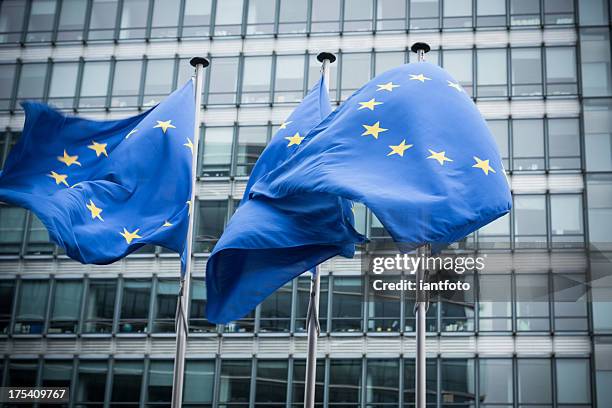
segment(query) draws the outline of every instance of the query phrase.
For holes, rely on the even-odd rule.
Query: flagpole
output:
[[[190,60],[190,64],[195,68],[195,104],[193,138],[193,145],[190,208],[190,212],[186,244],[185,274],[181,276],[175,321],[176,329],[176,345],[173,375],[173,381],[171,407],[178,408],[182,407],[185,369],[185,362],[188,332],[189,300],[192,265],[194,224],[194,202],[196,186],[198,149],[199,144],[200,112],[204,68],[209,65],[209,61],[202,57],[195,57]]]
[[[415,408],[426,408],[426,315],[428,307],[428,303],[425,292],[420,289],[420,283],[426,279],[426,269],[421,261],[420,266],[416,272],[416,280],[417,286],[415,304],[414,308],[416,323],[416,352],[415,375]],[[427,43],[417,42],[412,45],[411,50],[417,54],[417,61],[421,62],[425,61],[425,53],[430,52],[430,47]],[[418,248],[416,252],[416,257],[426,257],[430,255],[431,251],[431,245],[427,244]]]
[[[317,265],[314,273],[312,273],[310,291],[310,295],[306,325],[307,325],[308,339],[305,379],[304,404],[304,408],[314,408],[315,398],[317,351],[318,336],[320,335],[319,312],[320,288],[320,266]],[[337,60],[334,54],[326,52],[322,52],[318,54],[317,59],[321,64],[321,74],[324,78],[325,87],[327,92],[329,92],[329,86],[330,74],[329,65]]]

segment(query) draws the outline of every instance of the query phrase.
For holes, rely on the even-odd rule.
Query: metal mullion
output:
[[[404,369],[405,360],[404,355],[405,354],[401,353],[398,359],[398,366],[399,370],[398,379],[398,388],[399,392],[398,399],[398,406],[404,408],[404,383],[405,379],[404,374],[405,367]]]
[[[507,94],[506,99],[511,100],[513,96],[513,90],[512,71],[513,67],[512,60],[512,49],[509,42],[503,49],[506,51],[506,60],[507,72],[506,79],[507,83],[506,84]]]
[[[511,324],[511,328],[513,336],[515,336],[518,330],[517,329],[517,298],[516,275],[516,270],[511,270],[510,280],[511,284]]]
[[[20,46],[24,47],[26,43],[28,30],[29,26],[29,22],[33,0],[29,0],[29,1],[26,0],[26,6],[24,12],[22,29],[20,41]]]
[[[336,76],[336,88],[335,92],[336,94],[335,101],[341,102],[342,96],[342,79],[343,59],[344,54],[341,48],[340,50],[339,48],[337,56],[338,56],[337,60],[338,60]],[[331,67],[330,69],[330,86],[331,84]]]
[[[19,58],[17,58],[15,66],[14,78],[9,103],[9,113],[13,114],[15,111],[15,107],[17,103],[17,99],[19,84],[21,79],[21,75],[23,64],[22,60]]]
[[[480,358],[478,353],[476,353],[473,359],[474,363],[474,390],[475,396],[479,396],[480,394]],[[479,408],[480,406],[480,398],[479,397],[475,398],[474,397],[475,404],[475,408]]]
[[[246,63],[244,54],[241,50],[238,57],[238,66],[236,82],[236,92],[235,107],[239,109],[242,102],[242,90],[243,82],[244,70]]]
[[[550,294],[548,299],[549,307],[549,332],[551,336],[555,334],[556,329],[555,318],[556,317],[555,312],[555,307],[554,284],[554,278],[552,269],[549,269],[547,273],[548,283],[548,289]]]
[[[47,291],[48,296],[46,308],[44,315],[45,315],[42,334],[48,334],[48,329],[49,329],[52,312],[53,304],[55,293],[57,281],[55,276],[52,274],[48,282],[49,282],[49,287]]]
[[[57,0],[55,4],[55,9],[54,18],[51,35],[51,43],[52,45],[56,45],[58,33],[59,25],[60,15],[62,11],[62,7],[64,0]]]
[[[143,374],[141,382],[140,397],[139,403],[141,407],[145,405],[148,401],[147,390],[148,388],[149,378],[148,374],[150,369],[150,357],[146,354],[143,363]]]
[[[276,38],[279,32],[280,20],[280,7],[281,3],[280,0],[275,0],[274,8],[275,6],[274,14],[273,33],[275,38]]]
[[[218,351],[215,357],[215,365],[214,367],[215,373],[213,381],[213,391],[212,406],[217,408],[219,400],[219,393],[221,374],[221,360],[220,355]],[[219,345],[219,349],[220,349],[223,336],[219,336],[218,339]]]
[[[302,90],[302,94],[304,97],[309,88],[308,86],[309,78],[309,54],[307,50],[304,52],[303,69],[303,81]]]
[[[115,298],[116,299],[115,308],[113,315],[112,329],[110,333],[115,334],[119,331],[119,323],[121,316],[122,303],[123,297],[123,293],[124,279],[121,274],[117,279],[116,291]]]
[[[330,355],[326,355],[324,359],[324,386],[323,391],[324,389],[323,407],[327,407],[329,403],[329,380],[331,367],[331,360],[329,356]],[[328,312],[330,308],[328,306]],[[329,329],[329,324],[328,327]]]
[[[551,221],[552,223],[551,217],[550,194],[550,190],[547,189],[546,193],[544,195],[545,207],[546,233],[545,231],[547,242],[546,246],[549,251],[552,247],[552,234]]]
[[[158,278],[155,273],[151,278],[150,294],[151,293],[149,305],[148,323],[147,325],[148,329],[147,333],[152,333],[155,324],[155,318],[157,314],[157,302]]]
[[[46,70],[44,83],[42,100],[46,102],[48,101],[51,80],[53,73],[54,63],[53,59],[49,57],[47,60],[46,65],[47,65]]]
[[[14,291],[14,298],[13,298],[11,314],[9,325],[9,333],[14,334],[14,327],[16,319],[17,310],[19,298],[21,297],[21,284],[22,280],[21,276],[16,276],[15,280]],[[6,376],[2,377],[6,379]]]
[[[271,108],[274,104],[274,103],[276,84],[275,78],[276,78],[277,55],[275,51],[273,51],[271,57],[270,55],[271,61],[270,79],[269,96],[269,105]]]
[[[297,309],[297,292],[299,276],[298,278],[293,280],[292,283],[291,312],[290,315],[291,316],[290,323],[290,334],[294,334],[295,332],[295,324]]]
[[[366,388],[367,376],[367,361],[366,356],[364,353],[361,358],[361,372],[360,401],[361,408],[365,408],[365,403],[367,396]]]
[[[93,6],[93,0],[86,0],[87,2],[86,10],[84,18],[82,33],[82,42],[84,45],[87,44],[87,40],[89,39],[89,30],[91,26],[91,18]]]
[[[180,67],[180,58],[178,54],[175,54],[174,59],[173,71],[172,88],[174,90],[176,90],[178,86],[178,79]]]
[[[547,70],[546,66],[547,62],[546,51],[547,47],[543,44],[540,44],[541,72],[542,82],[541,87],[543,98],[545,100],[548,96],[548,87]]]
[[[74,355],[72,359],[72,368],[70,384],[69,393],[69,403],[68,407],[73,408],[75,403],[76,397],[76,389],[77,389],[76,385],[78,381],[78,356]]]
[[[405,8],[406,12],[405,19],[405,31],[407,34],[410,30],[410,0],[405,0]]]
[[[181,40],[183,36],[184,24],[184,17],[186,6],[186,0],[180,0],[179,10],[179,14],[177,24],[177,40],[179,41]]]
[[[2,134],[1,138],[4,139],[4,147],[3,151],[0,151],[0,163],[5,163],[7,158],[8,158],[10,148],[11,134],[12,136],[11,128],[7,126],[4,133]]]
[[[251,360],[251,374],[249,394],[249,408],[253,408],[255,400],[256,394],[257,367],[258,358],[254,355]]]
[[[116,65],[117,61],[114,55],[110,57],[109,78],[107,89],[107,92],[105,105],[105,110],[109,112],[112,102],[112,95],[114,82],[114,78],[116,69]]]
[[[307,0],[307,6],[306,27],[306,36],[309,37],[312,31],[312,14],[313,0]]]
[[[84,68],[84,58],[81,56],[79,59],[78,65],[77,78],[75,90],[75,94],[73,100],[73,112],[77,112],[80,101],[80,96],[82,87]]]
[[[543,135],[544,147],[543,145],[544,151],[544,168],[547,174],[550,170],[550,159],[549,155],[550,150],[549,145],[550,141],[549,134],[549,118],[545,112],[543,119]]]
[[[377,26],[378,2],[380,0],[373,0],[372,5],[373,6],[372,13],[371,22],[372,20],[372,27],[371,31],[374,36],[377,32],[378,24]],[[374,52],[374,49],[371,50]],[[374,72],[374,70],[371,71]]]
[[[30,235],[29,231],[31,226],[31,221],[32,213],[27,209],[24,219],[23,225],[23,229],[21,243],[19,251],[20,254],[23,255],[27,254],[27,248],[29,244]]]
[[[518,360],[517,355],[515,350],[513,353],[513,355],[511,360],[512,364],[512,373],[513,379],[512,383],[513,401],[513,406],[518,406],[519,401],[518,394]]]
[[[143,55],[141,63],[140,76],[140,80],[139,89],[137,97],[137,107],[140,112],[143,108],[143,104],[145,88],[145,84],[147,72],[148,64],[148,59],[147,55]]]
[[[230,150],[231,152],[230,166],[229,173],[231,178],[235,177],[236,173],[238,145],[239,131],[239,127],[238,122],[234,122],[232,132],[232,141]],[[227,213],[226,216],[228,221],[231,214]],[[229,209],[229,196],[228,198],[228,211]]]
[[[82,292],[82,296],[79,315],[77,330],[76,335],[79,336],[84,332],[85,317],[85,313],[87,298],[89,294],[89,289],[90,279],[88,275],[84,275],[82,280],[83,284]]]
[[[339,34],[343,36],[344,31],[344,27],[345,1],[347,0],[339,0],[340,11],[339,12]]]
[[[114,356],[110,356],[107,366],[107,374],[104,395],[104,408],[108,408],[110,405],[114,375],[113,373],[115,360]]]
[[[215,32],[216,20],[217,0],[211,0],[211,11],[210,18],[209,35],[209,39],[213,39]],[[209,61],[211,61],[209,57]]]
[[[247,28],[248,22],[248,18],[249,0],[243,0],[242,5],[241,22],[240,31],[240,35],[242,39],[245,39],[246,35]]]
[[[152,28],[153,12],[154,4],[154,0],[147,0],[149,4],[148,3],[148,7],[147,14],[148,12],[145,30],[145,42],[147,42],[148,43],[151,37]]]
[[[118,0],[117,7],[116,18],[115,22],[114,37],[113,39],[115,43],[117,43],[120,37],[121,24],[122,20],[122,15],[123,7],[125,0]]]
[[[208,103],[208,101],[209,94],[211,75],[212,77],[212,72],[208,72],[205,76],[203,85],[202,90],[203,93],[202,98],[202,103],[205,110]],[[213,58],[211,56],[209,52],[206,57],[211,63],[213,62]],[[202,109],[202,107],[199,108]]]
[[[553,407],[557,407],[557,394],[556,367],[556,363],[557,359],[555,354],[553,350],[550,357],[548,358],[550,362],[551,386],[552,405]]]
[[[294,362],[294,358],[292,354],[290,354],[288,360],[288,367],[287,386],[286,401],[285,408],[291,408],[292,404],[293,396],[293,380]],[[294,289],[295,287],[297,285],[294,285]]]
[[[435,360],[436,364],[436,404],[437,408],[441,408],[442,404],[441,392],[442,390],[442,373],[441,375],[442,358],[440,354],[438,354]],[[426,363],[425,371],[427,371],[427,358]],[[427,399],[425,395],[425,402],[427,405]],[[415,390],[415,400],[416,398],[416,388]]]

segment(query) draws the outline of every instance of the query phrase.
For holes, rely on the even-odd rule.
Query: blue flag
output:
[[[330,194],[310,193],[275,201],[264,198],[250,199],[250,187],[259,179],[287,160],[293,160],[292,156],[302,144],[307,133],[331,112],[328,95],[322,78],[282,125],[262,154],[253,169],[241,204],[231,219],[208,260],[206,269],[207,291],[207,317],[211,322],[222,323],[237,319],[247,314],[269,295],[288,281],[311,269],[325,260],[337,255],[352,257],[355,249],[354,244],[363,241],[363,237],[353,229],[354,221],[350,202]]]
[[[64,115],[44,104],[29,102],[24,103],[26,118],[22,136],[11,152],[0,176],[0,200],[29,209],[35,213],[46,227],[53,241],[65,249],[68,256],[83,263],[106,264],[116,261],[146,244],[159,245],[179,253],[184,250],[191,202],[191,167],[193,150],[192,137],[194,126],[194,95],[193,84],[190,80],[183,88],[175,92],[159,105],[137,116],[121,120],[97,121]]]
[[[292,158],[257,182],[252,189],[252,195],[274,199],[314,192],[332,194],[363,203],[369,207],[403,250],[408,250],[429,242],[437,248],[456,241],[508,212],[512,206],[509,187],[496,144],[476,106],[457,82],[444,70],[433,64],[423,62],[400,66],[379,75],[353,94],[345,103],[311,131]]]

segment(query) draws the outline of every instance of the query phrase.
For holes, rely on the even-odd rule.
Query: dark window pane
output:
[[[239,128],[238,141],[238,145],[236,161],[236,176],[248,176],[252,170],[257,160],[265,148],[267,140],[268,128],[267,126],[242,126]]]
[[[397,404],[399,399],[399,360],[380,360],[369,359],[367,362],[367,403],[390,404]]]
[[[329,388],[329,403],[360,403],[361,399],[361,371],[362,369],[361,360],[345,360],[338,359],[330,361]]]
[[[571,0],[545,0],[544,6],[545,18],[545,24],[549,25],[560,24],[574,24],[574,2]]]
[[[73,360],[46,360],[43,365],[42,378],[42,387],[70,387],[71,383],[73,368]]]
[[[73,334],[77,332],[80,315],[82,294],[83,290],[83,284],[81,280],[59,280],[54,283],[51,315],[51,319],[49,326],[48,333],[71,333]]]
[[[548,141],[549,167],[551,170],[562,169],[581,169],[581,153],[579,123],[577,119],[548,119]]]
[[[9,361],[8,372],[7,386],[12,387],[32,387],[38,384],[36,378],[37,378],[38,360],[26,360],[16,359]]]
[[[10,100],[12,96],[13,88],[15,79],[16,65],[12,64],[4,64],[0,66],[0,110],[7,110],[10,106]]]
[[[111,406],[114,405],[120,406],[122,404],[114,404],[117,403],[133,403],[137,406],[140,399],[141,384],[143,376],[143,361],[115,361],[113,368],[113,383],[111,397]]]
[[[479,376],[480,380],[480,398],[481,404],[498,403],[513,403],[513,387],[512,364],[512,360],[508,359],[481,359]]]
[[[292,390],[292,399],[295,407],[303,406],[305,389],[304,389],[306,365],[305,360],[294,360],[293,367]],[[325,370],[325,362],[318,358],[316,368],[315,391],[315,407],[322,407],[323,405],[324,384]]]
[[[215,366],[214,361],[189,360],[186,362],[185,371],[184,400],[185,403],[191,403],[212,404],[213,396],[213,389],[215,370]]]
[[[472,359],[443,359],[441,366],[441,383],[442,393],[441,398],[446,403],[474,403],[475,398],[474,391],[475,393],[474,363]]]
[[[541,50],[540,48],[528,48],[520,49],[514,48],[511,53],[512,59],[512,94],[515,96],[538,96],[542,94]]]
[[[177,305],[177,298],[179,291],[179,283],[175,280],[160,280],[157,284],[157,290],[155,302],[155,314],[153,330],[155,332],[174,332],[175,327],[175,317]]]
[[[190,332],[199,333],[216,331],[216,325],[211,323],[206,320],[206,305],[207,301],[205,283],[203,279],[192,279],[190,288],[191,292],[190,317],[189,322],[189,328]]]
[[[36,64],[25,64],[21,67],[21,71],[17,96],[19,100],[34,99],[40,100],[43,96],[47,65],[38,63]]]
[[[368,292],[367,330],[377,332],[391,332],[401,330],[400,315],[400,304],[401,306],[400,292],[387,290],[383,291],[372,290],[373,282],[378,278],[372,277],[369,285]],[[382,279],[383,282],[399,282],[401,276],[387,276]]]
[[[148,315],[150,303],[151,281],[145,280],[125,280],[123,284],[123,292],[121,306],[121,312],[119,326],[120,333],[141,333],[147,331],[148,321]]]
[[[112,331],[112,326],[115,306],[116,290],[116,280],[91,280],[88,289],[85,310],[84,332],[109,333]]]
[[[517,359],[518,369],[518,381],[519,403],[540,404],[552,404],[551,377],[551,371],[550,360],[546,359]]]
[[[295,318],[295,332],[305,332],[306,328],[306,319],[310,296],[310,289],[311,281],[310,274],[306,274],[298,278],[297,283],[296,315]],[[321,276],[319,310],[319,312],[321,331],[326,333],[327,329],[328,301],[328,296],[329,278],[326,276]]]
[[[26,209],[16,207],[0,206],[0,253],[7,254],[19,254],[21,245],[23,238],[24,225],[26,216]]]
[[[219,389],[219,403],[238,403],[242,402],[248,403],[250,391],[251,367],[251,360],[223,360],[221,363],[221,371]]]
[[[228,204],[227,200],[213,201],[199,201],[200,212],[199,213],[197,234],[195,238],[196,244],[195,252],[209,252],[222,234],[227,218]]]
[[[108,368],[108,361],[84,361],[79,361],[77,387],[77,401],[90,403],[97,402],[104,402],[105,387],[106,383]]]
[[[510,0],[511,20],[511,25],[517,25],[521,26],[530,25],[536,25],[540,24],[540,2],[529,0]]]
[[[256,390],[255,401],[255,405],[267,407],[271,404],[284,403],[287,398],[287,384],[288,366],[287,361],[274,361],[258,360],[257,365]]]
[[[0,3],[0,43],[11,43],[20,41],[23,24],[25,9],[27,3],[22,0],[5,0]]]
[[[361,278],[351,277],[334,277],[333,282],[332,305],[332,316],[333,320],[332,327],[332,331],[340,331],[349,332],[362,330],[363,291]]]
[[[15,317],[15,323],[14,332],[22,334],[42,334],[47,307],[47,302],[49,293],[49,281],[44,280],[23,280],[20,285],[19,295]]]
[[[150,403],[170,403],[172,396],[173,368],[173,361],[159,361],[155,360],[150,362],[148,376],[148,390],[147,401]]]
[[[428,406],[435,405],[437,398],[437,368],[436,361],[432,359],[427,359],[426,364],[426,399]],[[414,359],[404,359],[404,403],[415,402],[415,395],[414,391],[415,387],[415,363]]]
[[[264,332],[268,331],[275,332],[288,332],[290,328],[292,289],[292,280],[273,293],[260,304],[260,331]]]
[[[13,304],[15,293],[15,282],[12,280],[0,280],[0,334],[8,334],[9,330],[10,321],[12,313],[13,308]]]

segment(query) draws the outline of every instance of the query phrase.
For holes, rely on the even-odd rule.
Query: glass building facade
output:
[[[20,136],[24,120],[20,102],[29,98],[46,102],[66,111],[98,119],[128,117],[157,103],[191,76],[190,57],[198,55],[210,58],[203,89],[195,243],[196,258],[190,303],[190,332],[184,401],[187,407],[299,407],[303,398],[306,342],[305,321],[310,280],[304,276],[284,286],[243,319],[226,325],[214,325],[205,320],[206,298],[204,271],[207,257],[240,200],[251,169],[270,138],[319,76],[318,51],[333,51],[339,58],[331,67],[330,97],[336,106],[374,75],[415,58],[408,48],[415,41],[427,41],[433,48],[426,58],[448,70],[476,102],[496,138],[512,188],[514,204],[512,213],[467,237],[456,247],[466,252],[488,251],[486,269],[465,274],[476,290],[460,299],[433,298],[428,313],[428,406],[490,408],[608,407],[612,398],[612,83],[610,38],[612,3],[608,0],[2,0],[0,12],[0,165]],[[123,260],[109,266],[84,266],[71,261],[52,243],[37,217],[23,209],[0,204],[0,385],[71,386],[70,407],[170,406],[179,261],[177,255],[156,247],[145,247]],[[322,266],[321,326],[316,399],[320,407],[409,407],[414,405],[414,300],[407,294],[380,297],[367,290],[368,280],[361,276],[360,261],[334,258]],[[374,241],[388,235],[380,223],[365,207],[356,206],[356,227]],[[490,301],[498,288],[505,288],[505,300]]]

